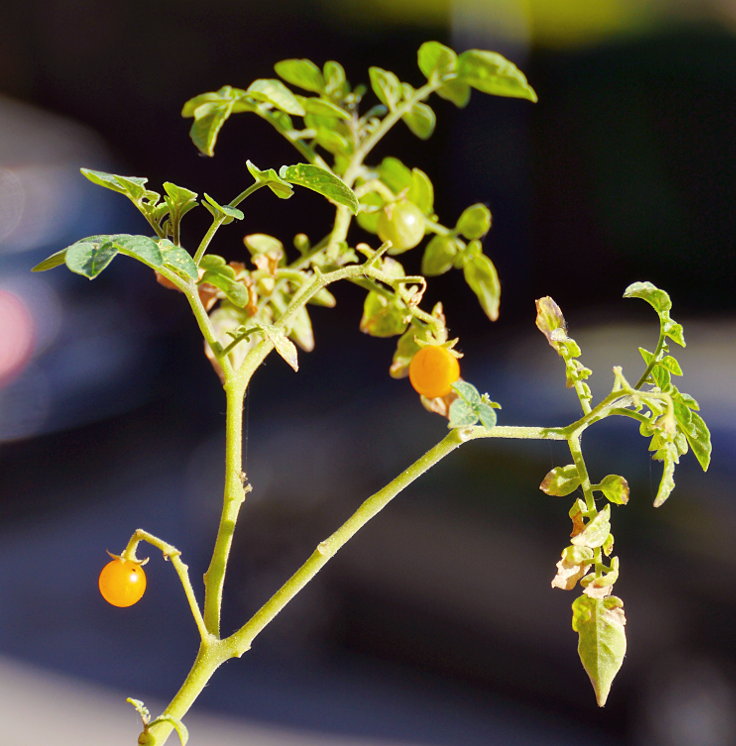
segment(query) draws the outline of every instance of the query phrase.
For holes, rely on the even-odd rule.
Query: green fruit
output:
[[[388,252],[390,254],[398,254],[417,246],[424,236],[425,230],[425,218],[421,210],[414,203],[407,201],[388,204],[380,214],[377,225],[377,232],[380,239],[385,242],[390,241],[392,245]]]

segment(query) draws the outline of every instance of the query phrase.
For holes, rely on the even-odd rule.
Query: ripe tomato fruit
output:
[[[115,558],[104,566],[99,576],[98,584],[101,595],[110,604],[117,607],[128,607],[138,602],[144,594],[147,584],[145,572],[139,563],[119,558]]]
[[[412,387],[420,394],[428,398],[443,397],[450,393],[452,384],[460,378],[460,368],[458,360],[446,347],[435,345],[428,345],[420,349],[411,360],[409,367],[409,376]]]
[[[425,218],[420,208],[410,201],[401,201],[386,206],[380,213],[377,224],[377,233],[381,241],[390,241],[393,247],[389,250],[389,254],[397,254],[417,246],[424,236],[425,232]]]

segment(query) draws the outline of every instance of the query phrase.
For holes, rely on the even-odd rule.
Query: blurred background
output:
[[[72,745],[83,729],[104,746],[133,743],[137,718],[123,697],[168,702],[190,665],[197,641],[175,574],[152,552],[148,594],[138,606],[122,611],[104,605],[95,588],[105,549],[119,552],[139,525],[180,547],[196,581],[206,567],[219,511],[224,402],[185,306],[134,262],[118,261],[93,284],[62,269],[34,276],[28,270],[49,253],[94,233],[147,232],[127,200],[84,181],[80,166],[148,177],[154,190],[166,179],[226,202],[247,184],[246,158],[265,168],[298,160],[263,121],[235,116],[224,129],[215,159],[200,157],[189,140],[180,104],[197,93],[272,75],[272,63],[286,57],[340,60],[354,84],[376,63],[417,84],[416,48],[427,39],[502,52],[522,68],[539,94],[539,104],[475,95],[464,112],[437,99],[438,129],[427,145],[398,127],[376,155],[397,154],[435,181],[439,217],[450,222],[471,202],[486,202],[495,218],[484,248],[498,266],[504,287],[501,319],[492,327],[455,275],[432,282],[429,299],[444,298],[449,327],[462,341],[464,376],[503,404],[503,424],[563,425],[577,417],[576,399],[564,386],[561,364],[533,325],[535,297],[551,294],[562,307],[600,395],[610,388],[612,364],[637,378],[641,367],[636,347],[656,345],[656,319],[646,304],[619,298],[630,281],[648,279],[672,293],[674,318],[686,325],[685,389],[699,400],[713,434],[714,458],[707,476],[688,455],[678,471],[678,488],[662,510],[651,508],[660,472],[629,422],[604,423],[586,434],[592,472],[625,474],[633,489],[630,506],[616,510],[614,528],[623,571],[616,588],[627,607],[629,651],[605,711],[598,709],[577,658],[567,593],[548,586],[569,531],[568,505],[536,489],[547,470],[567,458],[559,444],[471,442],[411,488],[367,527],[260,638],[246,657],[219,670],[189,720],[193,744],[398,744],[464,746],[487,744],[736,744],[734,500],[736,425],[734,370],[736,4],[731,0],[372,0],[282,0],[276,3],[29,0],[5,6],[0,37],[0,569],[0,746]],[[394,343],[357,334],[361,295],[341,288],[338,313],[314,312],[317,346],[296,377],[280,360],[268,360],[248,396],[246,468],[254,487],[238,530],[226,597],[225,626],[233,627],[265,599],[354,508],[443,435],[446,422],[423,411],[407,384],[386,375]],[[238,259],[243,232],[322,235],[331,210],[306,193],[284,204],[259,191],[245,206],[246,223],[221,230],[216,250]],[[184,239],[194,241],[207,222],[192,213]]]

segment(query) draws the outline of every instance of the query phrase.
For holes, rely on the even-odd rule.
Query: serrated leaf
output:
[[[257,79],[250,84],[246,91],[247,94],[258,101],[262,101],[289,115],[304,116],[305,110],[293,92],[280,81],[276,79]]]
[[[280,178],[286,181],[312,190],[324,196],[331,202],[348,207],[354,214],[358,212],[359,203],[353,191],[339,178],[323,168],[310,164],[298,164],[290,166],[282,166],[279,172]]]
[[[371,86],[378,99],[391,110],[396,107],[401,98],[402,89],[401,84],[397,76],[391,72],[375,66],[369,68],[369,75]]]
[[[308,91],[318,93],[322,92],[325,86],[325,81],[322,73],[320,69],[315,63],[308,59],[297,59],[293,58],[279,61],[274,65],[274,69],[277,74],[288,83]]]
[[[603,545],[610,531],[610,505],[607,505],[585,524],[583,530],[571,539],[571,543],[577,546],[586,546],[590,548],[596,548]]]
[[[462,264],[465,281],[476,296],[487,317],[493,322],[498,318],[500,301],[501,287],[496,269],[490,258],[483,254],[478,254]]]
[[[33,272],[39,272],[46,271],[65,264],[65,259],[67,250],[66,248],[54,253],[36,265],[30,270]]]
[[[215,216],[219,216],[223,218],[222,224],[226,225],[230,223],[234,220],[244,220],[244,215],[242,211],[228,205],[221,205],[209,195],[205,193],[203,195],[204,200],[202,204]]]
[[[111,240],[109,236],[102,236],[99,241],[91,242],[81,240],[67,247],[65,257],[66,266],[73,272],[84,276],[91,280],[97,277],[110,263],[118,253],[118,249]]]
[[[539,489],[549,496],[565,496],[570,494],[580,486],[581,480],[577,467],[573,464],[556,467],[550,470],[539,485]]]
[[[458,58],[458,77],[472,87],[485,93],[494,95],[521,98],[536,102],[537,96],[524,75],[512,62],[497,53],[483,50],[471,49],[460,54]]]
[[[465,209],[458,219],[456,226],[456,230],[469,240],[482,238],[490,230],[491,224],[491,213],[487,206],[480,203],[476,203]]]
[[[578,651],[581,662],[592,683],[596,696],[597,703],[601,708],[605,705],[614,679],[621,667],[626,651],[625,618],[622,600],[612,595],[602,599],[581,595],[572,604],[572,626],[579,636]]]
[[[429,41],[422,44],[419,48],[417,56],[418,67],[428,80],[435,74],[438,76],[453,72],[457,66],[457,55],[452,49],[436,41]]]
[[[434,112],[430,106],[421,102],[417,102],[401,117],[404,122],[414,134],[421,139],[428,139],[434,131],[436,123],[436,117]]]
[[[604,477],[595,489],[601,491],[610,502],[617,504],[627,504],[629,500],[630,492],[629,486],[627,480],[622,476],[610,474]]]

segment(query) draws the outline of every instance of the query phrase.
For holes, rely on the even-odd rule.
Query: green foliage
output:
[[[457,397],[450,406],[448,427],[453,428],[471,426],[477,424],[489,429],[495,427],[497,420],[495,409],[501,408],[500,404],[490,400],[488,394],[481,395],[473,385],[464,381],[453,384],[452,388]]]

